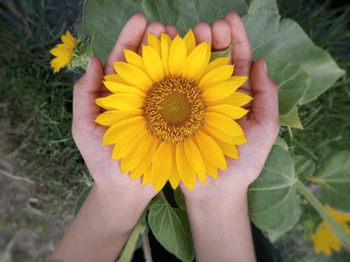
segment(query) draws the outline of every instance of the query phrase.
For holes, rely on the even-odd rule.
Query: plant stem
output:
[[[320,215],[322,219],[326,221],[332,229],[332,233],[336,235],[338,239],[339,239],[344,242],[347,246],[350,246],[350,237],[347,233],[334,219],[323,205],[308,189],[300,180],[298,180],[295,185],[295,186],[299,188],[300,191],[303,195],[310,203]]]

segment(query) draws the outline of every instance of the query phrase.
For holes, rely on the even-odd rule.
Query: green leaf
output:
[[[174,192],[174,195],[177,205],[181,208],[179,209],[186,210],[186,206],[185,197],[180,188],[181,187],[177,187]]]
[[[311,79],[309,87],[299,103],[304,104],[309,102],[315,99],[333,85],[345,72],[339,68],[328,52],[317,46],[310,39],[299,25],[294,21],[290,19],[282,19],[280,22],[280,15],[267,10],[260,10],[252,14],[245,15],[242,19],[246,29],[250,45],[253,51],[254,59],[264,58],[267,63],[278,61],[286,61],[298,63],[306,69]]]
[[[302,155],[298,155],[293,157],[295,165],[295,171],[298,175],[299,179],[303,180],[301,181],[306,181],[308,177],[312,177],[316,167],[314,162],[312,159],[308,159],[304,156]]]
[[[303,67],[297,63],[284,61],[279,61],[275,62],[271,62],[267,63],[267,67],[269,76],[274,80],[278,87],[279,113],[281,115],[286,115],[292,111],[307,90],[311,79],[308,74],[304,67]]]
[[[186,221],[181,220],[182,216],[180,217],[176,214],[182,211],[181,210],[175,211],[169,206],[165,204],[163,200],[159,200],[154,203],[150,209],[148,220],[151,229],[156,238],[162,246],[181,260],[184,261],[192,261],[194,258],[194,250],[191,238],[191,236],[186,228],[187,228]]]
[[[194,29],[194,26],[200,22],[214,22],[215,19],[224,17],[227,13],[232,11],[237,13],[241,16],[247,14],[247,6],[244,0],[237,0],[233,1],[229,0],[220,1],[204,0],[179,0],[175,2],[177,2],[179,6],[180,16],[179,20],[176,26],[181,37],[184,37],[190,28]]]
[[[144,13],[140,2],[132,2],[125,0],[85,0],[83,7],[83,15],[82,22],[74,27],[79,35],[86,36],[84,35],[95,36],[92,46],[93,54],[99,58],[104,65],[115,44],[122,29],[128,20],[136,13]]]
[[[278,14],[279,12],[276,0],[246,0],[248,7],[248,14],[252,14],[263,9],[266,10],[268,10],[274,13]]]
[[[248,191],[249,214],[253,223],[261,229],[269,231],[284,231],[293,223],[293,215],[298,206],[297,200],[294,188],[293,186],[296,182],[293,159],[288,152],[279,146],[273,146],[271,151],[266,161],[262,171],[257,179],[249,186]]]
[[[228,57],[233,48],[235,44],[235,42],[233,42],[226,50],[217,52],[212,52],[211,55],[210,62],[215,60],[216,59],[220,57]]]
[[[77,214],[81,208],[88,195],[89,194],[92,187],[92,185],[83,190],[79,197],[78,198],[75,204],[75,207],[73,213],[73,214],[75,218]]]
[[[159,21],[165,26],[170,25],[168,24],[174,25],[178,22],[179,16],[179,9],[177,1],[171,0],[144,0],[140,3],[142,3],[142,7],[147,19],[147,22],[150,23],[154,21]]]
[[[289,148],[288,145],[284,139],[279,136],[278,136],[275,141],[274,144],[275,145],[277,145],[281,147],[287,151],[288,151]]]
[[[297,128],[302,129],[303,129],[300,119],[299,119],[297,107],[296,107],[287,115],[279,115],[279,124],[282,126],[288,126]]]
[[[317,183],[321,186],[322,190],[322,198],[323,202],[328,204],[332,207],[343,212],[350,213],[350,173],[350,150],[346,150],[338,152],[329,159],[328,159],[317,173],[311,180]]]

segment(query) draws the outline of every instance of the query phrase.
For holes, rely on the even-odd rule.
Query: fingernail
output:
[[[264,59],[264,68],[266,73],[268,73],[267,68],[266,61]]]
[[[87,67],[86,72],[88,71],[92,63],[92,57],[89,62]]]

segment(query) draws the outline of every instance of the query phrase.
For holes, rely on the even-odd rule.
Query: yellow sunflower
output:
[[[225,57],[219,58],[209,63],[211,55],[210,44],[205,42],[196,46],[195,38],[191,29],[183,39],[177,35],[172,41],[167,34],[161,34],[160,40],[152,34],[148,34],[148,45],[142,47],[142,57],[129,50],[124,50],[126,62],[117,62],[113,64],[117,74],[106,75],[104,84],[113,94],[103,98],[95,99],[98,105],[108,110],[97,117],[96,122],[110,127],[106,132],[103,139],[103,145],[115,144],[113,152],[112,160],[121,159],[120,166],[122,173],[130,172],[130,176],[132,180],[143,175],[143,186],[151,182],[158,193],[169,180],[175,190],[181,180],[192,191],[194,187],[197,174],[200,181],[205,184],[207,174],[218,180],[218,169],[227,170],[226,161],[224,155],[238,160],[238,153],[235,145],[240,145],[247,142],[242,129],[235,121],[245,115],[249,111],[239,107],[249,102],[253,98],[245,94],[236,91],[248,78],[244,76],[232,76],[234,65],[228,65],[230,58]]]
[[[50,62],[52,68],[54,68],[54,73],[59,72],[59,70],[68,64],[71,60],[73,56],[73,52],[77,45],[75,40],[71,35],[69,31],[67,31],[66,34],[61,36],[61,41],[62,39],[63,44],[59,44],[49,52],[53,55],[57,57]]]
[[[333,250],[339,252],[340,248],[343,244],[333,233],[328,223],[324,219],[321,224],[321,225],[313,235],[312,239],[314,244],[315,253],[318,254],[322,251],[324,253],[329,256],[331,256]],[[325,206],[328,211],[331,215],[344,229],[350,235],[350,226],[346,223],[350,222],[350,214],[338,212],[330,207],[327,203]]]

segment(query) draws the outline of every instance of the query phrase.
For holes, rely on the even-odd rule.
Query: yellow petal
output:
[[[218,169],[205,158],[203,154],[202,157],[205,168],[207,174],[217,180],[218,178]]]
[[[170,173],[172,168],[172,156],[170,144],[168,141],[164,140],[160,145],[157,150],[155,154],[153,159],[152,176],[152,182],[154,189],[158,192],[163,188],[169,178]]]
[[[211,135],[216,138],[224,142],[231,144],[235,144],[235,141],[236,143],[238,137],[241,137],[239,136],[233,136],[222,131],[208,124],[208,122],[204,120],[203,122],[204,126]]]
[[[104,135],[103,140],[103,144],[106,145],[110,144],[114,144],[120,140],[120,138],[122,138],[130,134],[134,129],[138,129],[140,130],[146,126],[146,121],[144,117],[142,116],[139,116],[135,117],[123,120],[112,126],[108,129]]]
[[[203,74],[203,76],[210,72],[211,71],[217,68],[228,64],[231,58],[232,57],[220,57],[209,63],[205,70]],[[197,80],[199,84],[200,80],[201,82],[202,77],[201,77]]]
[[[145,185],[146,185],[151,182],[152,176],[151,174],[152,168],[153,163],[152,163],[144,174],[143,177],[142,184]]]
[[[253,98],[248,95],[245,94],[240,92],[234,92],[234,93],[227,97],[221,100],[211,101],[207,101],[204,103],[208,106],[212,106],[222,104],[230,104],[236,106],[242,106],[250,102]]]
[[[76,47],[76,42],[74,36],[73,38],[69,31],[68,32],[67,30],[66,35],[68,38],[73,44],[74,48]]]
[[[241,118],[248,113],[249,110],[244,109],[240,107],[226,104],[220,104],[222,105],[211,106],[204,109],[205,112],[213,112],[220,113],[229,117],[233,119],[239,119]]]
[[[183,39],[186,46],[187,54],[189,55],[196,46],[196,42],[195,37],[193,33],[191,27],[190,29],[184,37]]]
[[[207,45],[207,51],[205,61],[203,64],[203,65],[196,75],[195,74],[194,79],[196,79],[196,83],[199,83],[198,79],[202,77],[204,72],[207,67],[210,60],[211,54],[211,48],[209,43],[205,44]]]
[[[156,51],[151,47],[147,46],[142,46],[142,48],[143,60],[149,76],[156,82],[161,82],[164,78],[164,70],[162,61],[160,57]]]
[[[199,147],[200,150],[205,157],[207,159],[216,167],[217,167],[223,170],[227,170],[227,166],[225,158],[222,151],[217,143],[210,137],[199,130],[196,131],[195,137],[198,143]]]
[[[191,191],[192,191],[195,185],[196,179],[196,175],[195,171],[191,168],[191,166],[188,161],[186,156],[184,146],[184,142],[180,141],[177,143],[176,150],[176,163],[180,178],[186,187]]]
[[[112,74],[104,76],[105,81],[112,82],[121,83],[119,84],[129,85],[117,74]]]
[[[137,88],[129,85],[126,85],[114,82],[103,81],[104,85],[113,93],[127,93],[136,95],[142,98],[146,98],[146,94],[144,92]]]
[[[131,118],[136,116],[140,116],[143,114],[143,110],[141,109],[135,109],[137,110],[128,111],[124,112],[119,110],[107,111],[99,115],[94,121],[99,124],[102,125],[107,126],[111,126],[117,123],[118,122],[128,118]]]
[[[116,71],[124,81],[128,83],[128,84],[138,88],[142,90],[149,90],[152,86],[152,82],[149,76],[136,66],[132,65],[122,62],[115,62],[113,64]]]
[[[158,54],[160,58],[162,58],[161,49],[161,43],[159,39],[155,36],[149,33],[148,34],[148,46],[153,48]],[[144,56],[143,50],[142,52],[142,56]]]
[[[185,62],[184,67],[182,73],[182,78],[192,81],[196,78],[194,78],[201,69],[203,66],[207,66],[208,62],[208,60],[206,56],[207,54],[207,43],[202,43],[195,48],[187,58]]]
[[[226,81],[232,76],[233,70],[233,65],[224,65],[213,70],[206,74],[198,84],[198,88],[204,91],[209,88],[218,84]]]
[[[143,72],[147,73],[147,70],[144,64],[143,59],[141,56],[134,52],[130,50],[124,49],[124,52],[127,63],[135,66],[142,70]]]
[[[185,139],[184,146],[186,156],[192,168],[198,175],[199,176],[205,176],[205,168],[202,160],[200,151],[199,150],[193,141],[191,137]]]
[[[241,145],[245,143],[247,143],[247,141],[244,135],[240,136],[236,136],[230,137],[230,141],[233,142],[228,144],[238,145]],[[220,146],[222,144],[219,142],[226,143],[221,140],[220,140],[210,132],[205,127],[201,127],[199,130],[209,136]]]
[[[202,97],[205,101],[209,101],[220,100],[225,98],[229,96],[234,92],[241,86],[242,86],[244,82],[248,79],[248,77],[242,76],[232,76],[229,81],[223,82],[216,85],[210,88],[203,92]]]
[[[57,47],[61,45],[56,45],[58,46],[49,51],[52,55],[56,56],[61,59],[65,60],[69,62],[72,56],[72,54],[70,50],[65,46],[61,47]]]
[[[171,76],[180,76],[187,56],[185,43],[184,42],[182,38],[177,35],[173,41],[172,41],[169,52],[169,61],[168,63]]]
[[[169,176],[169,180],[171,185],[174,190],[178,187],[180,181],[180,177],[177,170],[176,161],[176,143],[170,143],[172,156],[172,167],[171,172]]]
[[[244,135],[244,133],[242,129],[239,124],[238,124],[233,120],[227,116],[214,112],[207,112],[209,113],[204,113],[204,118],[207,123],[215,128],[216,128],[232,136],[239,136]]]
[[[129,172],[139,165],[139,164],[142,160],[143,155],[149,150],[149,144],[151,140],[151,133],[146,131],[139,143],[127,154],[122,158],[121,157],[120,166],[122,173],[126,173]]]
[[[75,45],[71,39],[72,38],[67,37],[69,36],[62,35],[61,38],[62,42],[70,49],[71,49],[71,50],[75,48]]]
[[[134,94],[124,93],[118,93],[120,94],[115,94],[105,97],[96,99],[95,101],[98,105],[102,104],[101,105],[117,109],[129,111],[129,110],[133,110],[138,109],[143,107],[144,103],[144,99],[139,96]]]
[[[239,159],[238,157],[238,153],[237,149],[235,145],[226,143],[222,141],[218,140],[217,143],[221,149],[224,155],[225,155],[231,158],[235,159]]]
[[[161,52],[163,65],[165,73],[168,77],[170,74],[168,62],[169,58],[169,52],[172,41],[170,37],[168,35],[161,33]]]

